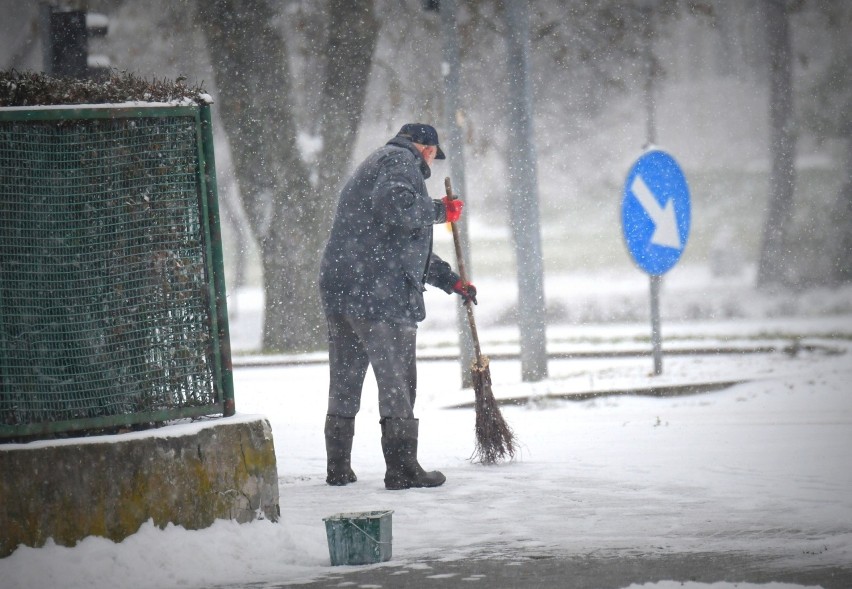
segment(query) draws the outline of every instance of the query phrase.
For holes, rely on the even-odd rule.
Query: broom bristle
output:
[[[493,464],[502,459],[513,458],[516,450],[516,443],[513,431],[504,419],[492,391],[490,371],[488,358],[483,356],[480,363],[474,362],[472,369],[472,377],[475,396],[475,407],[476,421],[475,425],[476,443],[474,454],[475,459],[484,464]]]

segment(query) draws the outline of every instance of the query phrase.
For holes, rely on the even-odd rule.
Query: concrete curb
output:
[[[21,544],[34,547],[42,546],[51,537],[59,545],[72,546],[89,535],[103,536],[117,542],[135,533],[144,522],[151,520],[161,528],[170,523],[190,529],[205,529],[217,519],[231,519],[242,523],[261,518],[277,521],[279,513],[278,476],[272,433],[268,420],[256,416],[252,418],[223,418],[199,424],[169,426],[146,432],[0,446],[0,557],[8,556]]]
[[[792,358],[801,353],[841,354],[845,352],[841,347],[818,344],[802,344],[800,341],[782,345],[769,343],[761,344],[748,344],[737,346],[689,346],[683,347],[667,346],[664,352],[664,356],[701,356],[754,355],[784,353]],[[292,355],[281,354],[259,355],[233,355],[232,362],[234,368],[255,368],[285,366],[303,366],[327,364],[328,358],[327,351]],[[548,360],[581,360],[585,359],[651,357],[652,351],[649,346],[620,349],[600,348],[567,350],[555,348],[547,353]],[[418,349],[417,358],[418,363],[453,361],[459,361],[459,353],[457,347],[444,349]],[[496,346],[497,350],[490,350],[486,355],[493,361],[517,360],[521,357],[518,349],[508,351],[502,350],[503,346]]]
[[[742,380],[728,381],[664,385],[647,387],[635,387],[619,389],[605,389],[597,391],[582,391],[566,393],[550,393],[533,396],[523,396],[496,398],[497,405],[515,405],[519,406],[556,400],[582,401],[600,397],[617,396],[636,396],[669,397],[693,395],[723,390],[748,381]],[[445,407],[449,409],[466,409],[475,408],[475,401]]]

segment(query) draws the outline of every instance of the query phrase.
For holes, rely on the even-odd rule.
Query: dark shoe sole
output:
[[[334,477],[328,476],[326,480],[327,484],[333,486],[344,486],[351,483],[357,482],[357,477],[354,472],[350,471],[348,475],[338,477]]]
[[[402,490],[412,488],[434,488],[443,485],[446,481],[446,477],[443,477],[439,482],[429,483],[421,483],[407,479],[389,481],[385,478],[385,486],[386,490]]]

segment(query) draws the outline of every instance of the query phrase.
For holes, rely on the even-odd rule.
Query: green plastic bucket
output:
[[[323,518],[326,528],[331,565],[362,565],[388,561],[391,557],[392,549],[392,510],[383,510],[358,513],[342,513]]]

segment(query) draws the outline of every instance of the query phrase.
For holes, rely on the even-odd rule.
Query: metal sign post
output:
[[[654,366],[654,375],[658,375],[662,374],[662,343],[659,306],[659,296],[661,281],[660,275],[650,275],[650,282],[651,320],[651,335],[652,351]]]
[[[687,242],[691,223],[691,207],[689,189],[683,172],[672,156],[661,150],[653,148],[645,152],[634,164],[628,174],[623,192],[622,207],[622,228],[626,245],[636,264],[650,275],[652,346],[654,357],[654,375],[662,374],[662,351],[659,306],[659,292],[663,274],[673,267],[680,258]]]

